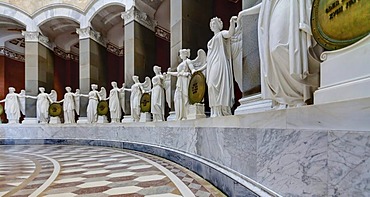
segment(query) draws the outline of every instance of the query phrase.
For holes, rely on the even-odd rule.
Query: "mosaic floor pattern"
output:
[[[28,196],[67,197],[71,196],[102,197],[108,196],[153,197],[175,197],[182,196],[186,197],[197,196],[201,197],[224,196],[219,190],[206,181],[190,171],[172,162],[155,156],[133,151],[119,149],[100,147],[48,145],[11,145],[7,146],[0,146],[0,196],[15,196],[19,197]]]

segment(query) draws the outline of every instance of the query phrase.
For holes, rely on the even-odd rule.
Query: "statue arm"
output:
[[[236,30],[235,25],[237,21],[237,17],[236,16],[232,16],[234,17],[231,17],[230,22],[230,26],[228,31],[222,31],[222,36],[225,38],[230,38],[235,34]]]
[[[32,99],[37,99],[37,96],[31,96],[27,95],[24,97]]]
[[[171,75],[177,77],[178,76],[178,72],[167,72],[168,75]]]
[[[6,102],[6,98],[2,100],[1,99],[0,103]]]

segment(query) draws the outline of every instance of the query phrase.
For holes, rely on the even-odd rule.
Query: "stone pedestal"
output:
[[[168,118],[167,116],[167,121],[175,121],[176,119],[176,115],[175,111],[170,111],[169,114]]]
[[[235,110],[235,115],[236,115],[259,112],[271,110],[272,108],[272,101],[270,100],[263,100],[261,96],[261,94],[251,96],[242,98],[239,101],[241,105]]]
[[[314,104],[321,104],[341,101],[365,98],[370,97],[370,68],[369,64],[370,60],[370,34],[368,36],[352,45],[342,49],[334,51],[324,52],[321,56],[322,64],[321,62],[320,73],[321,77],[320,88],[314,94]]]
[[[143,113],[141,113],[140,116],[140,121],[138,122],[151,122],[152,120],[151,113],[147,112]]]
[[[121,121],[123,123],[128,123],[133,122],[133,120],[131,116],[129,115],[125,116],[124,117]]]
[[[61,121],[59,117],[50,117],[49,125],[50,124],[61,124]]]
[[[101,116],[99,114],[97,123],[108,123],[107,115],[106,117],[105,115]]]
[[[189,105],[187,119],[190,120],[195,119],[206,118],[205,112],[205,108],[204,104],[197,103],[193,105]]]
[[[77,124],[88,124],[88,122],[87,117],[84,117],[80,116],[77,121]]]
[[[29,124],[27,125],[34,124],[38,124],[38,122],[37,118],[34,118],[29,117],[25,118],[22,122],[22,124]]]

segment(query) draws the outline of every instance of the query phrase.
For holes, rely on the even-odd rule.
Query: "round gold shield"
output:
[[[3,108],[2,104],[1,106],[0,104],[0,115],[2,115],[4,111]]]
[[[103,100],[99,101],[99,102],[97,106],[97,111],[98,115],[107,115],[109,110],[108,103],[107,101]]]
[[[149,93],[144,93],[141,98],[140,102],[141,112],[150,112],[151,108],[151,97]]]
[[[367,36],[370,32],[370,19],[369,15],[370,9],[370,1],[348,0],[349,1],[337,0],[315,0],[312,5],[311,22],[311,31],[316,41],[324,48],[328,50],[334,50],[342,48],[352,44]]]
[[[53,117],[56,117],[61,115],[62,111],[62,107],[60,103],[52,103],[49,107],[49,115]]]
[[[202,102],[203,99],[205,94],[206,86],[206,82],[205,77],[202,72],[198,71],[199,72],[195,72],[192,76],[189,84],[188,91],[189,103],[192,104],[198,103]]]

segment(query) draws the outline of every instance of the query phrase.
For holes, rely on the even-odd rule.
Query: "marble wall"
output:
[[[370,172],[370,136],[369,132],[299,129],[226,128],[196,127],[167,127],[159,125],[153,126],[147,126],[143,124],[134,126],[126,125],[89,126],[83,125],[53,126],[49,125],[41,126],[18,126],[4,125],[0,126],[0,139],[50,139],[97,140],[120,141],[148,145],[161,148],[177,150],[201,158],[237,172],[241,177],[247,177],[284,196],[353,196],[368,196],[370,192],[369,188]],[[185,160],[182,165],[194,165]]]

